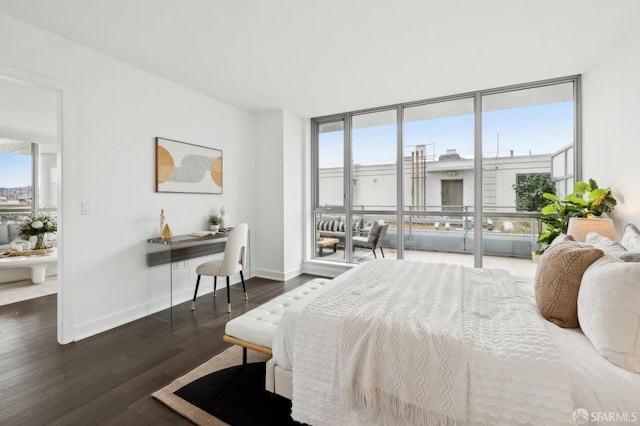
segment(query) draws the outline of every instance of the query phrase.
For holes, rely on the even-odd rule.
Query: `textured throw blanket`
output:
[[[296,420],[316,425],[349,424],[466,424],[477,422],[512,424],[571,424],[572,403],[568,377],[558,366],[558,355],[552,345],[538,312],[505,271],[406,261],[381,260],[368,263],[347,274],[339,285],[310,302],[300,316],[296,327],[293,367],[293,416]]]

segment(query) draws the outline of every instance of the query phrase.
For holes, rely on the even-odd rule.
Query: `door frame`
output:
[[[64,208],[66,201],[63,188],[65,183],[63,170],[64,158],[64,143],[65,135],[69,134],[70,122],[69,118],[71,114],[69,108],[69,103],[64,101],[70,90],[69,85],[63,82],[0,64],[0,78],[17,83],[37,87],[51,92],[57,97],[56,114],[57,130],[56,134],[57,156],[57,178],[59,183],[57,191],[58,206],[57,215],[59,229],[64,230],[65,212],[72,210]],[[64,256],[70,248],[66,241],[65,234],[69,234],[68,229],[63,232],[59,231],[57,238],[58,249],[57,276],[58,289],[57,294],[57,341],[61,344],[74,342],[73,305],[73,285],[71,280],[64,279],[64,272],[70,264],[71,256]]]

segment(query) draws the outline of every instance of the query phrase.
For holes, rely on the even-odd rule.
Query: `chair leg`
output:
[[[192,302],[191,310],[193,311],[195,310],[196,300],[197,294],[201,276],[199,275],[198,274],[196,285]]]
[[[215,300],[216,296],[217,279],[217,276],[214,276],[214,282],[213,297]]]
[[[383,249],[381,246],[380,249],[383,259],[385,257],[384,254]]]
[[[376,256],[375,247],[373,250],[372,248],[373,255],[374,253],[374,258],[378,259],[377,258],[377,254]]]
[[[231,313],[230,293],[230,277],[228,276],[227,275],[226,280],[227,288],[226,286],[227,291],[227,295],[228,305],[227,312],[230,313]]]
[[[243,275],[243,271],[240,271],[240,274],[243,288],[244,294],[245,301],[246,300],[248,300],[248,294],[246,290],[245,283]]]

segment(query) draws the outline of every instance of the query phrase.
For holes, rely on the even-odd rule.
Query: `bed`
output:
[[[603,357],[580,329],[561,328],[543,318],[536,304],[532,278],[514,277],[505,271],[409,261],[380,259],[363,264],[329,282],[313,298],[290,305],[280,320],[273,343],[273,358],[268,364],[267,383],[277,383],[276,392],[292,399],[292,417],[297,421],[315,425],[366,424],[573,424],[577,421],[611,419],[640,420],[640,375],[618,367]]]

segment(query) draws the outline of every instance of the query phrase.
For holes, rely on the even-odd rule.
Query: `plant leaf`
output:
[[[586,182],[580,181],[579,181],[575,183],[574,188],[574,193],[578,194],[582,194],[588,191],[589,190],[589,186]]]

